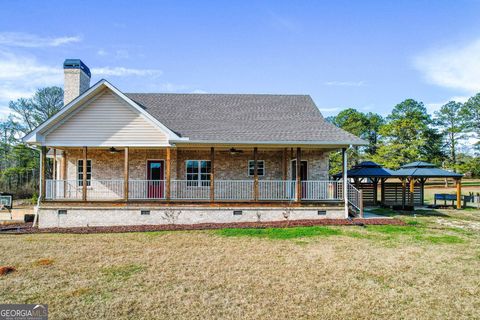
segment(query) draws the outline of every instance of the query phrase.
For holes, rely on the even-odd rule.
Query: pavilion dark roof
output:
[[[427,162],[418,161],[403,165],[399,170],[393,170],[385,168],[374,162],[370,161],[364,161],[347,171],[347,176],[353,178],[405,178],[409,177],[418,178],[462,178],[463,175],[435,167],[435,165]],[[343,177],[341,172],[334,175],[333,177],[337,179]]]
[[[347,176],[355,178],[373,178],[377,177],[380,178],[386,178],[391,177],[394,171],[386,168],[384,168],[380,165],[374,162],[370,161],[364,161],[355,166],[351,169],[347,171]],[[333,176],[335,178],[340,178],[342,175],[342,173],[338,173]]]
[[[464,175],[435,167],[435,165],[427,162],[417,161],[404,165],[398,170],[394,171],[393,175],[397,177],[403,177],[426,178],[462,178]]]

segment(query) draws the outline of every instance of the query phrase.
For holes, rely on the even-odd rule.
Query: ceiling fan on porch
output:
[[[109,153],[113,154],[121,152],[122,151],[115,148],[116,147],[113,147],[109,148]]]
[[[232,147],[232,148],[229,149],[222,152],[227,152],[231,154],[232,156],[237,155],[243,153],[243,150],[237,149]]]

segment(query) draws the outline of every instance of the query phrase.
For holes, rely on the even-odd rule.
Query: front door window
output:
[[[147,175],[148,183],[147,181],[148,194],[148,198],[163,198],[164,194],[164,182],[163,184],[164,176],[164,160],[148,160],[147,163]]]

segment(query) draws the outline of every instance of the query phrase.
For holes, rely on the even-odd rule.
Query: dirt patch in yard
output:
[[[356,225],[362,226],[365,225],[405,225],[404,221],[397,219],[388,219],[384,218],[372,219],[362,219],[358,218],[349,220],[345,219],[328,219],[306,220],[283,221],[267,222],[250,222],[228,223],[213,223],[191,224],[176,224],[125,226],[93,227],[54,228],[46,228],[42,229],[34,228],[30,224],[10,226],[7,228],[0,228],[0,233],[20,234],[33,233],[63,233],[78,234],[101,233],[147,232],[148,231],[164,231],[187,230],[206,230],[232,228],[281,228],[311,226],[319,226],[326,225],[333,226]]]
[[[0,276],[3,276],[16,271],[16,268],[12,266],[0,266]]]

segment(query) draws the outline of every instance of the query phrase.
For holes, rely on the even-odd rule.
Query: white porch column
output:
[[[344,202],[345,218],[348,218],[349,216],[348,196],[348,186],[347,167],[347,157],[346,148],[342,148],[343,171],[343,186]]]

